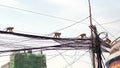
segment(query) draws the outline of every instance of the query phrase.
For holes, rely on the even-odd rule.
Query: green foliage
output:
[[[46,56],[41,54],[37,54],[25,53],[13,53],[10,58],[10,68],[47,68],[46,63]]]

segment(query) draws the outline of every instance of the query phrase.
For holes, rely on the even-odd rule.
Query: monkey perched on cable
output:
[[[7,27],[6,30],[8,32],[13,32],[14,27]]]
[[[54,32],[54,37],[56,38],[60,38],[61,33],[59,32]]]
[[[109,44],[111,43],[111,40],[108,38],[107,37],[104,41]]]
[[[86,38],[86,34],[84,33],[82,34],[80,34],[81,39],[82,39]]]

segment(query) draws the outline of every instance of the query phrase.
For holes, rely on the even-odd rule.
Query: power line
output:
[[[21,42],[30,41],[31,39],[26,39],[26,40],[17,41],[17,42],[11,42],[11,43],[2,42],[3,44],[0,44],[0,45],[4,46],[4,45],[6,45],[6,47],[9,47],[12,46],[13,48],[18,48],[18,47],[13,46],[13,44],[15,44],[15,43],[21,43]],[[28,47],[28,46],[20,45],[21,47]],[[9,46],[9,45],[11,45]],[[29,46],[29,47],[31,47]],[[17,46],[18,46],[18,45]]]
[[[73,61],[74,62],[68,63],[70,64],[66,66],[66,67],[70,65],[72,65],[76,62],[83,56],[90,50],[86,50],[88,51],[84,51],[86,52],[84,53],[78,57],[78,58]]]
[[[62,57],[68,65],[72,68],[71,64],[67,61],[65,57],[57,50],[56,50]]]
[[[60,31],[70,27],[77,24],[82,22],[89,18],[90,17],[87,17],[79,21],[68,26],[60,29],[56,31]]]
[[[43,46],[43,47],[31,47],[32,48],[10,49],[10,50],[1,50],[0,53],[3,53],[3,52],[17,52],[17,51],[25,51],[25,50],[37,50],[37,49],[51,50],[51,49],[53,50],[56,50],[56,49],[54,49],[54,48],[57,48],[58,51],[58,48],[61,48],[67,45],[66,45],[73,44],[71,41],[70,43],[60,44],[59,45],[53,45],[53,46]],[[74,46],[67,46],[67,47],[70,47],[73,48]],[[76,47],[81,47],[81,46],[76,46]],[[52,49],[53,48],[53,49]]]
[[[0,6],[13,9],[23,11],[31,13],[40,15],[49,17],[58,19],[63,20],[74,22],[77,22],[74,20],[64,18],[51,15],[47,14],[45,14],[33,11],[20,8],[9,6],[0,4]]]
[[[120,19],[116,19],[118,20],[115,20],[111,22],[101,24],[101,25],[112,24],[110,23],[120,22]]]
[[[50,60],[60,55],[58,54],[54,56],[49,58],[49,59],[46,60]],[[64,53],[67,52],[67,49],[66,51],[61,52],[62,55]]]
[[[90,17],[87,17],[79,21],[67,26],[57,30],[47,35],[48,36],[54,33],[55,32],[56,32],[66,29],[75,25],[84,21]]]
[[[104,57],[102,58],[103,67],[105,68],[105,61],[104,62],[103,60],[105,60],[105,56],[104,56],[102,52],[101,57]]]
[[[116,34],[115,32],[115,35],[118,35],[120,32],[119,30]]]
[[[36,35],[26,34],[18,33],[12,32],[0,31],[1,34],[9,34],[19,36],[31,38],[33,39],[34,38],[35,39],[48,40],[48,39],[53,40],[67,40],[69,41],[72,40],[70,41],[74,40],[72,41],[77,40],[90,40],[90,38],[83,39],[79,38],[58,38],[48,37]]]
[[[114,38],[115,38],[113,34],[112,36],[111,32],[110,34],[109,31],[106,29],[100,24],[93,18],[92,18],[98,25],[106,31]]]

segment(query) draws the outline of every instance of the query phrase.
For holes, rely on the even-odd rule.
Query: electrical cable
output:
[[[72,57],[72,58],[75,57],[73,60],[74,62],[76,59],[76,54],[78,53],[75,49],[75,53]],[[67,65],[63,68],[68,68],[66,67],[71,65],[70,64]],[[66,56],[66,55],[65,54],[65,56]],[[68,57],[68,56],[67,55],[67,57]]]
[[[111,22],[106,23],[102,23],[101,25],[112,24],[110,23],[120,22],[120,19],[116,19],[118,20],[115,20]]]
[[[106,31],[114,38],[115,38],[113,34],[112,36],[111,32],[110,34],[109,31],[106,29],[100,24],[93,18],[92,18],[98,25]]]
[[[102,58],[101,58],[102,64],[104,68],[105,68],[105,64],[103,60],[105,60],[105,58],[103,54],[102,52],[101,57],[104,57]]]
[[[54,33],[55,32],[56,32],[66,29],[75,25],[84,21],[90,17],[87,17],[79,21],[67,26],[60,29],[56,30],[53,32],[47,35],[48,36]]]
[[[70,27],[82,22],[89,18],[90,17],[87,17],[83,19],[70,25],[65,27],[58,30],[55,31],[60,31]]]
[[[38,13],[40,12],[35,12],[33,11],[20,8],[9,6],[0,4],[1,7],[5,7],[17,10],[28,12],[40,15],[49,17],[58,19],[63,20],[74,22],[77,22],[74,20],[66,19],[61,17],[53,16],[48,14]]]
[[[70,63],[70,65],[72,65],[76,62],[83,56],[90,50],[86,50],[88,51],[85,51],[85,53],[79,56],[77,59]],[[68,64],[66,67],[69,66]]]
[[[93,61],[92,55],[93,57],[91,50],[89,48],[90,59],[91,57],[91,65],[94,65],[92,63],[93,63],[92,59]]]
[[[30,39],[27,39],[27,40],[17,41],[17,42],[6,43],[6,42],[3,42],[3,44],[0,44],[1,45],[3,46],[3,45],[10,45],[10,46],[16,43],[21,43],[21,42],[30,41]],[[22,46],[22,47],[28,47],[28,46],[24,46],[24,45],[23,46],[21,45],[20,46]],[[13,46],[14,48],[18,48]],[[18,45],[17,46],[18,46]],[[29,46],[30,47],[30,46]]]
[[[72,66],[70,64],[62,54],[57,50],[56,50],[62,57],[68,65],[72,68]]]
[[[76,54],[77,56],[78,51],[75,50],[75,54],[74,53],[73,58],[75,55],[75,58],[72,60],[75,61],[76,59]]]
[[[46,60],[50,60],[60,55],[58,54],[54,56],[49,58],[49,59]],[[62,52],[60,53],[62,54],[66,52],[68,51],[66,50]]]
[[[1,45],[0,43],[0,45],[6,47],[4,46],[9,47],[18,48],[22,47],[27,48],[28,47],[32,47],[30,46],[26,46],[22,44],[20,44],[20,46],[17,44],[15,43],[22,43],[27,41],[31,41],[33,39],[30,38],[31,39],[27,39],[19,41],[7,43],[5,41],[2,42],[2,41],[3,40],[5,39],[0,38],[2,39],[1,41],[2,43]],[[6,38],[6,37],[5,36],[5,38]],[[8,40],[8,39],[7,38],[7,40]],[[11,40],[11,39],[10,38],[10,40]],[[16,39],[15,38],[15,40],[16,40]],[[33,40],[33,41],[34,41],[35,40]],[[47,43],[48,43],[48,42],[47,41]],[[14,45],[15,45],[15,46],[14,47]],[[16,45],[17,45],[17,46],[16,47]]]
[[[120,32],[119,30],[116,34],[115,32],[115,35],[118,35]]]
[[[115,45],[118,40],[120,40],[120,37],[116,38],[111,44],[112,46]]]
[[[78,61],[78,59],[74,54],[75,57],[71,63],[76,62],[77,59]],[[77,51],[77,53],[78,53],[78,52]],[[75,54],[76,54],[76,53],[75,52]],[[80,56],[79,55],[79,57],[80,57]],[[68,66],[68,65],[67,64],[67,66]]]

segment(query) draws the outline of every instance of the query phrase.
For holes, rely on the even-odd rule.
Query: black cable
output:
[[[102,60],[105,60],[105,58],[103,54],[103,52],[101,55],[102,59],[101,59],[103,67],[105,68],[106,66],[105,67],[105,62]]]
[[[31,41],[33,39],[30,38],[31,39],[27,39],[19,41],[18,42],[15,38],[16,42],[13,42],[7,43],[3,41],[4,42],[0,41],[2,44],[0,44],[2,47],[11,47],[15,48],[24,47],[25,48],[30,47],[32,46],[26,46],[22,44],[20,44],[20,46],[15,43],[27,42],[25,41]],[[15,44],[16,44],[16,46],[12,45]],[[5,39],[0,38],[3,40]],[[5,36],[5,38],[6,38],[6,37]],[[8,40],[8,39],[7,38],[7,40]],[[11,40],[11,39],[10,38],[10,40]],[[33,41],[34,41],[35,40],[33,40]]]
[[[10,47],[8,45],[12,46],[13,48],[18,48],[18,47],[13,46],[13,44],[15,44],[15,43],[21,43],[21,42],[30,41],[32,39],[22,40],[23,41],[11,42],[11,43],[5,43],[4,41],[3,44],[0,44],[1,46],[7,45],[6,47]],[[24,46],[24,45],[23,46],[22,45],[19,45],[23,47],[28,47],[28,46]],[[17,46],[18,46],[18,45]],[[29,47],[30,47],[30,46]]]
[[[46,48],[53,48],[51,47],[56,48],[62,48],[60,47],[65,46],[69,44],[74,44],[71,42],[69,43],[62,44],[49,46],[37,47],[25,48],[17,49],[13,49],[5,50],[1,50],[0,52],[13,52],[20,51],[31,50],[35,50],[39,49],[50,50]],[[72,47],[74,46],[69,46]]]
[[[92,55],[93,57],[91,50],[89,48],[89,52],[91,60],[91,65],[93,65],[92,62],[93,64],[93,60]]]

